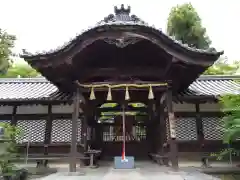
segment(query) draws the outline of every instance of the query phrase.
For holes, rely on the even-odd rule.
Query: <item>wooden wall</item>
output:
[[[24,130],[26,134],[24,136],[20,141],[25,142],[29,140],[33,143],[42,144],[44,140],[44,135],[46,127],[46,123],[48,118],[48,106],[44,105],[23,105],[17,107],[16,118],[18,121],[17,125]],[[195,144],[199,144],[198,139],[197,129],[196,112],[196,104],[178,103],[174,103],[174,111],[176,115],[177,121],[176,134],[177,132],[177,139],[179,146],[179,151],[189,151],[189,147],[193,151],[198,151],[200,147]],[[207,103],[205,104],[200,104],[199,106],[203,127],[204,137],[210,149],[222,147],[221,146],[222,133],[219,129],[221,122],[220,112],[220,108],[219,104],[215,103]],[[72,105],[52,105],[53,122],[51,142],[53,144],[70,144],[71,124],[71,114],[73,109]],[[12,116],[13,110],[13,106],[0,106],[0,121],[10,122]],[[80,141],[81,122],[79,118],[79,123],[78,141]]]

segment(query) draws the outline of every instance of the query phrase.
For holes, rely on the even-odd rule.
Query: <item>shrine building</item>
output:
[[[207,76],[201,74],[217,60],[224,53],[211,50],[203,50],[190,47],[168,36],[160,30],[153,27],[135,15],[131,14],[131,8],[122,6],[114,8],[114,13],[107,16],[97,23],[91,28],[84,31],[60,48],[45,52],[34,54],[25,51],[21,57],[45,77],[43,78],[16,78],[0,79],[0,122],[8,122],[19,127],[24,131],[23,135],[18,141],[19,145],[23,147],[30,141],[29,152],[48,153],[69,153],[71,157],[69,161],[73,170],[77,162],[76,157],[78,153],[83,153],[90,148],[98,149],[102,151],[100,159],[107,159],[121,155],[124,136],[126,155],[133,156],[137,159],[148,159],[150,153],[163,152],[163,144],[169,144],[168,154],[173,167],[178,167],[178,160],[183,152],[201,152],[204,143],[204,151],[216,151],[223,147],[222,140],[222,133],[220,129],[222,113],[218,101],[218,96],[226,94],[239,94],[240,85],[236,82],[240,77],[236,76]],[[126,131],[123,136],[123,127]],[[125,121],[123,126],[123,116]]]

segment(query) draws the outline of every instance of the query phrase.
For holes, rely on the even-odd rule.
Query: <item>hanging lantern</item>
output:
[[[111,89],[110,87],[108,88],[107,101],[111,101],[112,100]]]
[[[90,98],[88,99],[92,100],[95,100],[96,99],[94,89],[94,87],[91,88]]]
[[[129,96],[128,86],[126,86],[125,96],[125,100],[130,100],[130,94]]]
[[[148,99],[154,99],[154,94],[153,93],[152,86],[150,84],[149,89]]]

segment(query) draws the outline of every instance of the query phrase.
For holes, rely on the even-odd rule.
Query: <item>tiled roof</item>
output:
[[[188,91],[190,91],[190,94],[189,95],[194,95],[213,96],[217,96],[227,94],[240,94],[240,76],[202,76],[190,85],[187,91],[184,92],[186,96],[187,94],[188,96]]]
[[[25,100],[23,101],[34,100],[57,100],[61,101],[68,100],[71,96],[64,93],[60,92],[56,86],[52,84],[44,78],[4,78],[0,79],[0,101],[18,101]]]
[[[6,79],[2,78],[0,81],[0,101],[24,101],[47,100],[65,101],[71,99],[71,95],[60,92],[55,85],[52,84],[47,80],[43,78],[10,78]],[[191,84],[187,90],[179,94],[179,97],[199,97],[203,96],[214,97],[225,94],[240,94],[240,84],[236,81],[240,80],[240,76],[202,76]]]

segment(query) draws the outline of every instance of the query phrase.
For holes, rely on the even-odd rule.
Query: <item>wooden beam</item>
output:
[[[70,160],[69,165],[70,172],[76,172],[76,168],[77,160],[76,158],[77,154],[77,130],[78,126],[77,125],[77,121],[79,116],[80,98],[80,93],[79,88],[77,88],[75,93],[74,100],[73,110],[72,117],[72,127],[71,144],[71,151],[70,156],[71,156]]]
[[[47,117],[49,115],[47,114],[16,114],[15,117],[16,122],[18,120],[41,120]],[[72,115],[73,114],[52,114],[52,118],[55,119],[71,119]],[[0,120],[12,119],[13,118],[12,114],[0,114]]]
[[[16,114],[15,118],[17,119],[15,120],[41,120],[45,118],[46,118],[47,114]],[[200,112],[201,117],[223,117],[224,113],[222,112]],[[175,117],[196,117],[196,113],[194,112],[176,112],[174,113]],[[68,119],[72,117],[72,114],[62,114],[56,113],[58,114],[52,114],[52,118],[55,119]],[[12,119],[12,114],[0,114],[0,120]],[[142,109],[142,110],[146,111],[143,109]]]
[[[132,68],[87,68],[81,72],[80,79],[81,80],[83,80],[87,78],[96,77],[108,77],[112,78],[131,77],[153,77],[161,79],[165,72],[165,68],[147,67],[136,67]]]

